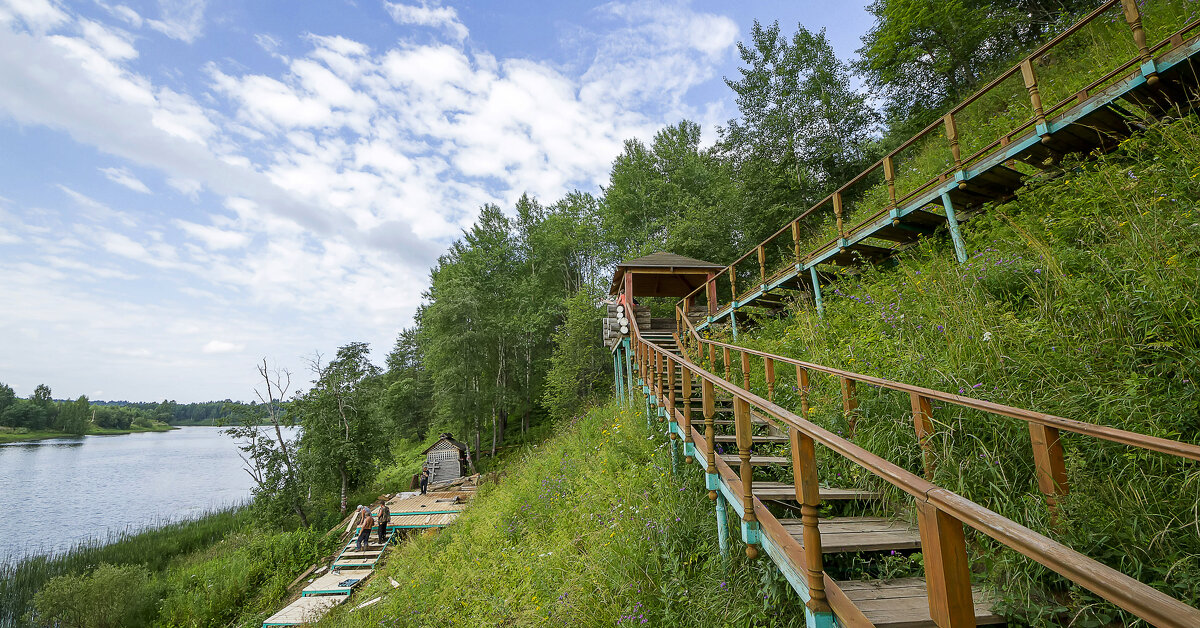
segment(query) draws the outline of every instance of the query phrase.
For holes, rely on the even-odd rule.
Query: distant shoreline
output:
[[[68,438],[72,437],[81,438],[87,436],[110,435],[122,435],[135,433],[156,432],[165,432],[180,429],[180,426],[162,424],[146,428],[140,427],[131,427],[127,429],[106,428],[94,427],[86,434],[76,435],[54,430],[36,430],[23,433],[7,432],[0,432],[0,444],[35,441],[57,438]]]

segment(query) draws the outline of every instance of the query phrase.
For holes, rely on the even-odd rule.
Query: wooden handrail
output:
[[[1193,460],[1200,461],[1200,446],[1042,413],[881,378],[768,353],[700,337],[690,325],[689,330],[699,343],[731,348],[748,354],[789,364],[878,387],[916,395],[929,399],[941,401],[959,406],[1110,441]]]
[[[1200,625],[1200,611],[1145,584],[951,491],[936,485],[794,413],[690,362],[681,360],[665,349],[643,339],[635,320],[631,319],[630,334],[642,350],[653,352],[658,360],[670,356],[702,383],[705,395],[705,413],[707,419],[713,386],[726,391],[738,402],[757,408],[777,421],[819,443],[913,497],[920,507],[936,509],[932,512],[950,516],[1028,557],[1131,613],[1157,626],[1181,628]],[[758,512],[750,487],[738,496],[748,504],[751,518]],[[843,373],[852,378],[855,374],[818,365],[804,366],[813,370]],[[889,381],[863,376],[859,381]],[[774,360],[797,363],[789,359],[773,355]],[[717,342],[726,348],[743,349]]]
[[[1115,7],[1131,5],[1130,0],[1107,0],[1093,11],[1041,46],[948,110],[945,115],[951,118],[1011,77],[1022,72],[1023,66],[1027,68],[1069,37]],[[943,117],[932,122],[827,196],[812,206],[733,262],[730,266],[745,261],[760,247],[772,242],[791,226],[827,205],[877,169],[884,167],[885,161],[894,163],[899,154],[945,123]],[[1138,55],[1101,79],[1084,88],[1089,91],[1104,81],[1110,79],[1122,70],[1136,65],[1176,39],[1200,26],[1200,20],[1196,20],[1152,46],[1141,46]],[[998,138],[966,159],[956,159],[955,165],[913,190],[900,196],[893,204],[904,204],[927,189],[933,183],[972,163],[994,148],[1004,144]],[[1071,97],[1042,110],[1042,117],[1035,114],[1033,122],[1052,116],[1075,97]],[[855,233],[888,210],[884,209],[848,228],[845,233]],[[803,258],[809,261],[818,252],[838,243],[837,238],[820,246]],[[1029,123],[1023,123],[1020,127],[1009,132],[1000,139],[1007,138],[1027,127]],[[1145,36],[1139,26],[1134,28],[1134,41]],[[687,296],[693,296],[704,287],[701,286]],[[731,297],[735,300],[739,296],[734,289]],[[839,238],[845,236],[839,228]]]

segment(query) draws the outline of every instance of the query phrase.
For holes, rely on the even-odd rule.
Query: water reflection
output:
[[[157,523],[192,518],[210,510],[243,502],[250,496],[252,481],[243,469],[236,444],[218,428],[190,427],[170,432],[51,439],[40,441],[7,444],[0,449],[0,562],[11,557],[61,551],[88,539],[103,538],[122,530],[143,528]],[[68,526],[60,523],[65,516],[72,522]]]

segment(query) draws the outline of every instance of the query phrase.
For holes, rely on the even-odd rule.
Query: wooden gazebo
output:
[[[714,275],[724,270],[723,266],[709,262],[662,251],[617,264],[609,294],[616,296],[623,291],[630,297],[685,297]]]

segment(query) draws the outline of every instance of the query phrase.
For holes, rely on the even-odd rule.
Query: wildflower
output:
[[[990,331],[985,331],[983,335],[982,336],[982,340],[986,342],[990,341],[992,339],[992,335]]]

